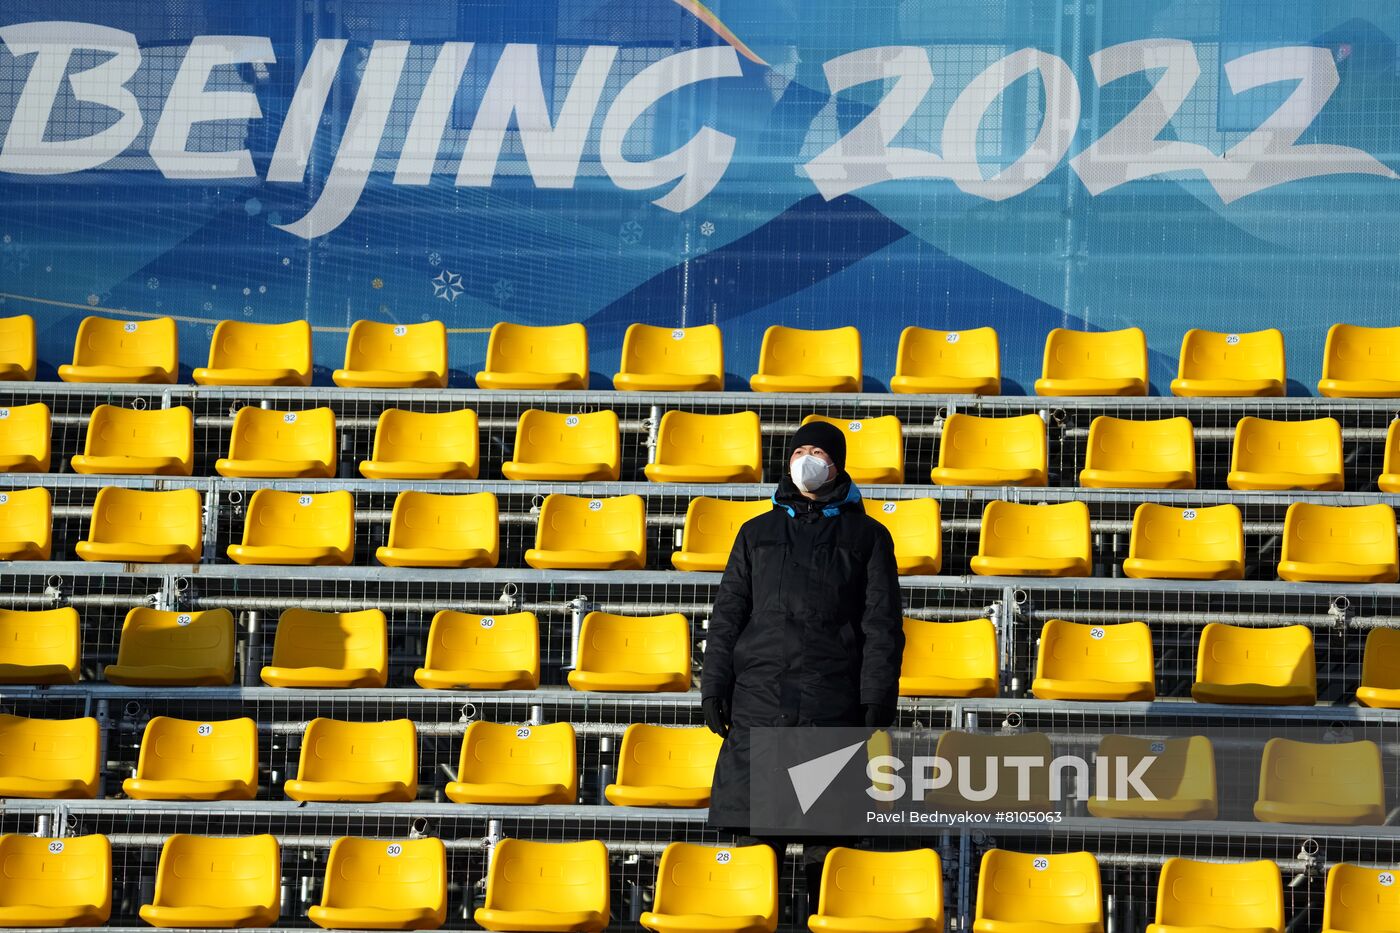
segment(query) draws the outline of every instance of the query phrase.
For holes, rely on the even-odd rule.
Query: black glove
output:
[[[729,699],[717,696],[702,698],[702,707],[705,723],[710,730],[723,738],[727,736],[731,723],[731,704]]]
[[[864,718],[865,727],[886,728],[894,725],[897,709],[895,704],[863,704]]]

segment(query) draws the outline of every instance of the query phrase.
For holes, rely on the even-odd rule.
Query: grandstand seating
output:
[[[1108,332],[1087,332],[1056,328],[1047,335],[1044,351],[1043,375],[1035,384],[1036,393],[1045,396],[1142,396],[1148,393],[1147,345],[1144,333],[1138,327]]]
[[[346,837],[333,841],[326,867],[321,903],[310,907],[307,917],[318,926],[328,929],[435,929],[445,923],[447,908],[447,863],[445,845],[437,838],[392,840]]]
[[[360,474],[369,479],[421,480],[426,479],[476,479],[479,472],[478,418],[475,411],[467,409],[435,413],[423,413],[388,407],[379,415],[371,458],[359,463]]]
[[[1228,487],[1237,490],[1339,490],[1343,488],[1344,478],[1342,434],[1340,425],[1333,417],[1304,421],[1276,421],[1247,416],[1240,419],[1236,428]]]
[[[1282,579],[1296,582],[1329,581],[1357,583],[1394,582],[1400,577],[1400,563],[1393,508],[1386,504],[1349,507],[1337,507],[1296,501],[1289,506],[1284,522],[1282,547],[1278,573]]]
[[[1191,328],[1184,336],[1181,347],[1178,375],[1171,383],[1171,394],[1184,397],[1272,397],[1286,394],[1286,363],[1283,334],[1275,329],[1246,333],[1220,333]]]
[[[376,556],[380,563],[395,567],[495,567],[499,560],[499,522],[497,497],[489,492],[449,495],[404,490],[395,499],[386,545],[376,549]]]
[[[273,925],[281,913],[281,852],[276,838],[271,835],[220,838],[177,834],[170,836],[161,849],[152,903],[140,906],[140,918],[157,928],[222,928]]]
[[[445,793],[453,802],[479,804],[573,804],[578,799],[578,778],[575,731],[568,722],[545,725],[523,726],[476,721],[469,724],[464,735],[456,780],[447,784]]]
[[[983,512],[978,552],[971,560],[971,568],[975,574],[987,575],[1064,577],[1091,575],[1090,519],[1087,507],[1081,502],[1071,502],[1055,505],[1027,505],[996,500],[988,504]]]
[[[928,848],[890,852],[869,852],[837,845],[829,851],[824,862],[817,910],[809,921],[809,929],[817,933],[942,933],[944,926],[942,864],[938,853]]]
[[[1254,805],[1254,816],[1261,821],[1275,823],[1301,823],[1311,825],[1380,825],[1386,816],[1385,779],[1379,746],[1368,740],[1333,743],[1314,743],[1276,737],[1266,743],[1260,768],[1258,797]]]
[[[248,503],[241,544],[228,546],[228,555],[235,563],[257,565],[275,564],[330,566],[349,564],[353,560],[355,536],[354,503],[350,493],[342,490],[315,494],[303,494],[263,488],[254,492]]]
[[[95,718],[57,719],[28,718],[0,713],[0,797],[57,799],[81,799],[95,797],[101,776],[100,727]]]
[[[643,928],[661,933],[687,933],[704,930],[720,933],[774,933],[778,922],[778,873],[774,849],[763,845],[717,848],[683,842],[672,842],[664,849],[659,862],[653,907],[640,916]]]
[[[122,627],[116,663],[105,666],[104,677],[109,682],[122,685],[227,686],[233,682],[236,645],[233,615],[226,609],[198,611],[166,611],[137,607],[128,612]]]
[[[1189,419],[1183,417],[1145,421],[1099,416],[1091,423],[1084,467],[1079,476],[1080,485],[1087,488],[1194,489],[1197,481],[1194,430]]]
[[[804,418],[802,424],[821,422],[830,424],[847,433],[846,471],[857,484],[886,485],[898,485],[904,483],[904,447],[902,427],[897,417],[887,416],[849,421],[813,414]]]
[[[1368,634],[1365,642],[1361,682],[1356,691],[1357,700],[1364,706],[1387,709],[1400,709],[1400,629],[1374,628]]]
[[[178,378],[178,338],[176,322],[172,318],[163,317],[142,321],[122,321],[93,316],[82,319],[77,332],[72,362],[59,366],[57,371],[61,381],[73,383],[119,383],[174,384]]]
[[[247,478],[327,478],[335,476],[337,468],[337,439],[334,412],[325,407],[301,411],[281,411],[245,406],[235,416],[227,457],[216,461],[215,468],[220,476]]]
[[[1095,817],[1114,819],[1211,820],[1218,818],[1219,808],[1214,751],[1211,741],[1206,736],[1193,736],[1161,740],[1119,735],[1105,735],[1097,748],[1097,758],[1115,762],[1114,766],[1130,774],[1147,756],[1155,759],[1139,780],[1151,791],[1153,799],[1146,798],[1129,782],[1117,783],[1118,774],[1108,773],[1109,787],[1100,786],[1087,803],[1088,812]]]
[[[0,836],[0,862],[4,867],[5,884],[0,885],[0,925],[14,927],[101,926],[109,920],[112,906],[112,859],[110,843],[105,836],[94,834],[56,838],[24,836],[10,833]]]
[[[53,522],[51,494],[45,487],[0,492],[0,561],[44,561],[51,559]]]
[[[1325,897],[1321,927],[1323,933],[1362,933],[1362,931],[1394,929],[1400,926],[1400,898],[1395,897],[1395,871],[1338,862],[1330,868],[1327,875]]]
[[[71,463],[74,472],[84,474],[161,475],[188,476],[193,473],[193,418],[191,409],[185,406],[162,409],[136,410],[105,404],[93,409],[87,431],[84,453],[73,457]]]
[[[1252,628],[1212,622],[1205,625],[1200,637],[1196,668],[1196,679],[1191,688],[1191,696],[1199,702],[1288,706],[1314,703],[1316,699],[1316,666],[1312,633],[1306,626],[1295,625],[1272,628]]]
[[[225,320],[216,325],[211,341],[207,367],[194,368],[192,378],[196,384],[211,386],[307,386],[311,384],[313,367],[312,332],[309,322],[303,320],[272,324]]]
[[[607,785],[604,791],[607,801],[620,806],[676,807],[704,807],[708,805],[715,765],[723,740],[707,728],[674,728],[634,722],[627,727],[618,755],[617,781]]]
[[[33,381],[36,375],[37,363],[37,349],[34,319],[29,315],[18,315],[0,319],[0,381]]]
[[[284,783],[284,791],[290,799],[302,801],[369,802],[404,802],[416,799],[418,782],[416,729],[412,720],[402,719],[376,723],[349,722],[319,717],[308,723],[302,742],[297,777]]]
[[[903,621],[905,644],[899,681],[900,696],[971,697],[993,697],[998,693],[998,654],[995,628],[990,620],[980,619],[958,622],[925,622],[905,617]]]
[[[531,612],[508,613],[497,616],[477,615],[443,609],[434,615],[430,628],[424,666],[415,671],[414,678],[421,687],[433,689],[537,689],[540,681],[538,618]]]
[[[758,371],[749,381],[751,389],[756,392],[793,392],[816,393],[860,392],[863,382],[861,335],[853,326],[822,330],[807,330],[772,324],[765,332],[760,349]]]
[[[613,378],[614,388],[623,391],[720,391],[724,386],[724,356],[720,329],[714,325],[679,328],[669,328],[635,323],[628,326],[623,341],[620,370]]]
[[[1066,700],[1152,700],[1155,696],[1154,656],[1150,629],[1142,622],[1126,622],[1105,626],[1049,620],[1042,629],[1032,690],[1038,698]]]
[[[439,320],[407,325],[358,320],[352,324],[347,340],[343,368],[333,371],[332,378],[337,386],[358,388],[444,388],[447,384],[447,343],[445,326]]]
[[[189,564],[198,562],[202,555],[202,502],[200,493],[194,489],[176,489],[165,491],[147,491],[118,487],[105,487],[100,490],[93,505],[88,537],[75,545],[76,554],[84,560],[135,563]]]
[[[568,684],[576,689],[589,691],[664,692],[689,690],[691,680],[689,623],[684,615],[675,613],[653,617],[634,617],[594,611],[584,617],[579,637],[577,667],[568,673]]]
[[[557,843],[537,842],[508,838],[498,843],[487,878],[484,905],[476,910],[473,919],[485,929],[496,931],[578,931],[589,933],[605,929],[611,918],[608,852],[603,844],[595,840]]]
[[[593,499],[553,492],[546,497],[540,509],[535,546],[525,552],[525,561],[529,566],[539,569],[572,569],[609,570],[642,569],[646,563],[645,505],[641,497],[633,495]]]
[[[553,326],[530,326],[498,321],[493,327],[489,336],[484,369],[476,374],[476,385],[482,389],[548,390],[587,388],[590,373],[587,334],[583,325],[577,323]]]
[[[866,514],[880,522],[891,533],[899,575],[925,574],[936,575],[942,568],[942,529],[939,503],[935,499],[885,500],[864,499],[863,504]]]
[[[910,326],[902,331],[897,349],[895,371],[890,383],[891,392],[903,394],[952,394],[999,395],[1001,390],[1000,348],[996,331],[989,327],[960,331],[942,331]]]
[[[617,414],[610,410],[581,414],[554,413],[531,408],[521,415],[516,432],[513,459],[502,463],[501,470],[506,478],[514,480],[579,482],[592,480],[615,481],[619,478],[621,453]]]
[[[140,800],[252,800],[258,793],[258,753],[256,725],[252,719],[242,718],[224,721],[199,722],[156,716],[147,723],[134,776],[122,781],[122,790],[130,798]]]
[[[49,407],[43,403],[0,407],[0,471],[7,473],[19,473],[24,472],[47,473],[51,466],[51,415]]]
[[[683,529],[681,547],[671,555],[671,561],[676,570],[723,572],[741,525],[749,519],[770,511],[773,507],[770,499],[746,501],[731,501],[702,496],[693,499],[688,503]]]
[[[1086,851],[1040,855],[992,849],[983,854],[980,868],[973,925],[973,933],[1024,933],[1051,928],[1062,933],[1102,933],[1104,926],[1100,871],[1093,854]]]
[[[938,485],[993,485],[1048,486],[1048,450],[1045,422],[1037,415],[1031,414],[1010,418],[991,418],[953,412],[945,421],[938,456],[938,464],[931,472],[931,480]]]
[[[78,683],[82,648],[79,615],[71,606],[35,611],[0,609],[0,683],[42,685]]]
[[[752,411],[729,414],[700,414],[669,410],[662,417],[658,429],[655,460],[644,467],[645,478],[654,482],[733,483],[762,481],[762,441],[759,417]]]
[[[387,621],[383,611],[375,609],[343,613],[326,613],[291,607],[283,612],[278,622],[271,664],[262,668],[260,675],[264,683],[278,687],[327,688],[381,687],[387,684],[388,654]]]
[[[1321,377],[1318,387],[1321,395],[1330,398],[1400,398],[1400,341],[1400,327],[1364,327],[1339,323],[1329,329],[1324,352]]]
[[[1274,862],[1265,860],[1243,863],[1226,863],[1197,861],[1178,857],[1169,859],[1163,864],[1158,882],[1155,921],[1147,926],[1147,933],[1183,933],[1205,929],[1257,933],[1284,933],[1283,887],[1279,868]]]
[[[1135,509],[1128,556],[1123,563],[1123,572],[1129,577],[1143,579],[1234,580],[1243,579],[1245,568],[1245,547],[1242,516],[1238,507],[1230,503],[1212,507],[1183,509],[1143,502]]]

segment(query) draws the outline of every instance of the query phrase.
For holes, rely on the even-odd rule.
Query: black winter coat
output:
[[[749,824],[749,729],[756,726],[863,725],[862,704],[895,704],[904,643],[901,600],[892,540],[887,528],[865,514],[858,489],[843,471],[829,496],[815,501],[803,497],[786,475],[774,493],[774,510],[747,521],[739,531],[712,608],[703,661],[702,698],[731,697],[733,723],[720,752],[714,775],[708,822],[712,827],[743,831]]]

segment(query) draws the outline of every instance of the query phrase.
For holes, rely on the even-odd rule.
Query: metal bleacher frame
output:
[[[1387,425],[1400,414],[1397,400],[958,397],[946,396],[434,391],[14,383],[5,385],[1,405],[44,401],[53,411],[54,473],[0,475],[0,491],[42,484],[54,492],[54,561],[0,565],[0,607],[76,607],[84,620],[84,679],[76,686],[0,688],[0,709],[22,715],[98,717],[104,729],[104,788],[94,801],[0,800],[0,830],[57,835],[101,832],[114,841],[114,925],[138,927],[136,907],[149,901],[161,842],[171,832],[274,833],[283,841],[284,898],[280,927],[307,926],[305,906],[316,901],[329,843],[339,835],[438,835],[449,846],[450,927],[466,928],[482,894],[487,854],[497,838],[602,839],[612,852],[613,926],[628,931],[649,903],[659,851],[671,840],[722,842],[703,822],[704,811],[621,808],[602,800],[627,723],[701,724],[698,689],[678,694],[580,693],[564,685],[582,616],[592,608],[642,615],[681,611],[692,622],[698,679],[710,600],[720,574],[673,572],[669,563],[691,497],[758,498],[770,493],[788,436],[809,412],[850,419],[896,414],[905,428],[906,484],[861,488],[871,499],[936,498],[943,512],[944,575],[900,578],[909,617],[942,621],[987,617],[997,625],[1002,664],[1001,697],[983,700],[901,699],[898,729],[974,727],[1093,734],[1104,727],[1249,726],[1281,721],[1324,728],[1380,730],[1390,802],[1400,806],[1400,714],[1354,706],[1364,636],[1371,628],[1400,626],[1400,585],[1296,584],[1274,580],[1284,509],[1294,500],[1351,505],[1400,500],[1374,491]],[[1109,933],[1137,930],[1150,919],[1158,865],[1168,856],[1273,858],[1285,871],[1291,930],[1318,927],[1324,870],[1338,860],[1393,867],[1400,859],[1400,831],[1393,811],[1385,827],[1304,827],[1229,820],[1210,822],[1103,821],[1075,815],[1045,834],[983,831],[877,840],[882,846],[934,845],[943,856],[949,930],[970,931],[979,856],[992,846],[1095,851],[1103,868]],[[248,715],[258,721],[264,782],[260,800],[243,803],[140,802],[118,797],[148,719],[159,714],[212,719]],[[377,805],[299,804],[283,799],[279,785],[295,771],[301,731],[318,714],[353,719],[413,718],[420,733],[420,801]],[[580,737],[581,803],[570,806],[468,806],[444,802],[441,788],[455,771],[462,732],[472,719],[525,723],[571,721]],[[1309,708],[1212,707],[1189,700],[1198,631],[1208,621],[1309,625],[1317,638],[1319,705]],[[239,621],[238,686],[226,688],[125,688],[101,682],[101,666],[114,661],[122,617],[137,604],[172,609],[231,608]],[[1108,622],[1140,619],[1152,627],[1158,666],[1156,703],[1038,701],[1029,694],[1040,627],[1049,618]],[[294,606],[325,610],[382,608],[390,621],[390,688],[324,692],[261,687],[257,672],[270,653],[279,611]],[[428,691],[412,685],[430,619],[439,608],[489,613],[525,609],[540,616],[543,681],[538,691]],[[206,513],[203,563],[193,566],[86,564],[73,555],[96,491],[106,485],[200,489]],[[1198,506],[1233,501],[1245,515],[1247,579],[1236,583],[1129,580],[1120,575],[1134,506],[1145,501]],[[374,561],[397,492],[424,488],[447,493],[492,491],[501,503],[501,563],[496,570],[389,569]],[[263,486],[309,492],[347,488],[356,498],[355,564],[342,568],[237,566],[224,553],[241,533],[247,497]],[[1083,579],[988,578],[970,575],[982,507],[995,498],[1024,502],[1086,501],[1093,526],[1095,576]],[[542,495],[556,491],[602,496],[637,494],[647,503],[648,569],[623,572],[536,571],[523,565]],[[1233,424],[1244,414],[1286,419],[1334,416],[1343,424],[1349,493],[1233,493],[1224,487]],[[1100,413],[1128,418],[1189,417],[1196,424],[1199,490],[1081,490],[1077,483],[1089,422]],[[928,482],[944,417],[954,411],[997,416],[1040,413],[1049,430],[1051,486],[1043,488],[936,487]],[[328,404],[336,412],[341,465],[337,479],[254,481],[215,476],[212,461],[224,453],[234,412],[245,403],[294,411]],[[662,412],[669,409],[714,413],[756,409],[763,423],[766,484],[655,484],[641,478]],[[193,478],[80,476],[68,472],[93,407],[103,402],[140,407],[192,406],[195,417],[196,464]],[[623,433],[623,481],[615,483],[522,483],[499,478],[519,414],[528,407],[557,411],[616,410]],[[360,480],[356,464],[370,455],[376,417],[388,406],[428,412],[471,407],[480,417],[481,480],[410,483]],[[792,850],[781,879],[788,895],[803,889]],[[785,895],[782,930],[805,929]]]

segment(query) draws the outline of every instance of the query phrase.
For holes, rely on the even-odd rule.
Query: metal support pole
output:
[[[261,684],[260,675],[262,664],[262,652],[258,637],[260,632],[260,612],[256,610],[249,610],[242,613],[244,637],[243,644],[243,667],[241,683],[245,686],[257,686]]]
[[[659,432],[659,423],[663,415],[661,407],[657,405],[652,405],[648,417],[643,424],[646,430],[645,444],[647,448],[647,464],[655,463],[657,451]]]
[[[571,671],[577,668],[581,629],[583,619],[592,609],[592,604],[586,596],[580,596],[567,603],[570,617],[570,648],[569,661],[564,670]]]

